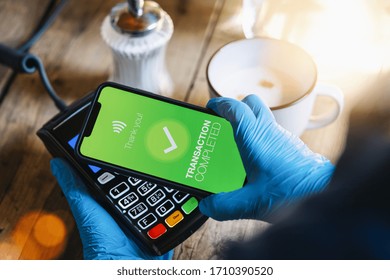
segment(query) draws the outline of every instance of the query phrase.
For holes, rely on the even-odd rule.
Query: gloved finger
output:
[[[67,200],[72,211],[75,216],[76,220],[83,220],[82,215],[91,211],[92,209],[101,208],[101,207],[91,196],[88,192],[84,183],[74,172],[67,162],[62,159],[58,158],[53,158],[50,163],[53,175],[55,176]]]
[[[51,160],[51,167],[53,175],[55,176],[67,200],[79,229],[80,235],[85,249],[88,247],[94,246],[96,242],[96,237],[100,237],[107,232],[112,233],[119,240],[124,239],[123,233],[117,224],[113,219],[90,195],[81,179],[74,173],[72,169],[64,160],[57,158]],[[108,242],[111,239],[107,239]]]
[[[230,122],[232,126],[236,136],[240,135],[244,135],[244,131],[240,131],[240,129],[247,129],[252,126],[248,125],[255,121],[255,117],[251,109],[245,104],[237,100],[229,98],[220,97],[214,98],[209,100],[207,107],[214,111],[220,116],[226,119]]]
[[[170,250],[170,251],[166,253],[160,257],[159,258],[159,259],[164,260],[172,260],[174,254],[174,250]]]
[[[247,96],[241,101],[246,104],[247,104],[250,109],[251,109],[253,113],[258,119],[260,118],[265,119],[274,120],[274,117],[270,109],[257,95],[252,94]]]
[[[211,195],[201,200],[199,204],[199,208],[202,213],[207,216],[219,221],[250,218],[254,219],[259,217],[261,209],[261,202],[258,196],[259,190],[252,187],[247,186],[238,190],[230,192],[222,193]]]

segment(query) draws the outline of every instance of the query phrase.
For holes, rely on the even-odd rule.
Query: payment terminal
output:
[[[203,224],[208,219],[199,212],[198,204],[201,198],[190,194],[146,181],[136,177],[128,177],[114,172],[110,172],[98,166],[87,164],[75,156],[74,149],[85,118],[93,98],[93,94],[89,94],[71,105],[48,121],[37,133],[51,154],[55,157],[65,158],[83,180],[96,200],[113,216],[125,232],[143,248],[156,255],[161,255],[172,249],[185,240]]]

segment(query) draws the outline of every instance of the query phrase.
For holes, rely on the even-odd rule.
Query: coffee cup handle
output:
[[[316,94],[316,96],[327,96],[334,100],[337,106],[334,109],[319,115],[315,115],[311,116],[308,124],[307,129],[314,129],[326,126],[334,121],[338,118],[342,111],[344,106],[344,100],[342,90],[336,86],[325,84],[317,84],[314,90],[313,90]]]

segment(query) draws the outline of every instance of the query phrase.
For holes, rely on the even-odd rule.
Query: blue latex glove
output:
[[[202,213],[217,220],[226,220],[248,218],[272,221],[272,217],[282,208],[299,199],[324,189],[333,174],[334,166],[324,157],[311,151],[300,139],[278,125],[268,107],[256,95],[249,95],[241,101],[228,98],[215,98],[210,100],[207,105],[219,115],[227,119],[232,125],[236,142],[247,174],[247,184],[242,188],[233,192],[216,194],[207,197],[201,201],[199,206]]]
[[[115,221],[91,196],[88,192],[85,185],[68,164],[62,159],[56,158],[51,160],[51,169],[58,182],[61,187],[64,194],[67,199],[73,214],[79,231],[83,246],[84,259],[171,259],[173,255],[173,250],[162,256],[153,256],[143,251],[128,237],[125,234]]]

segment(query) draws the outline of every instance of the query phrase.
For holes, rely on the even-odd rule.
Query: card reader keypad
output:
[[[158,239],[181,223],[189,215],[198,207],[198,199],[190,195],[164,186],[160,186],[156,184],[133,177],[127,177],[114,173],[102,170],[97,173],[97,181],[106,195],[130,222],[151,239]]]

